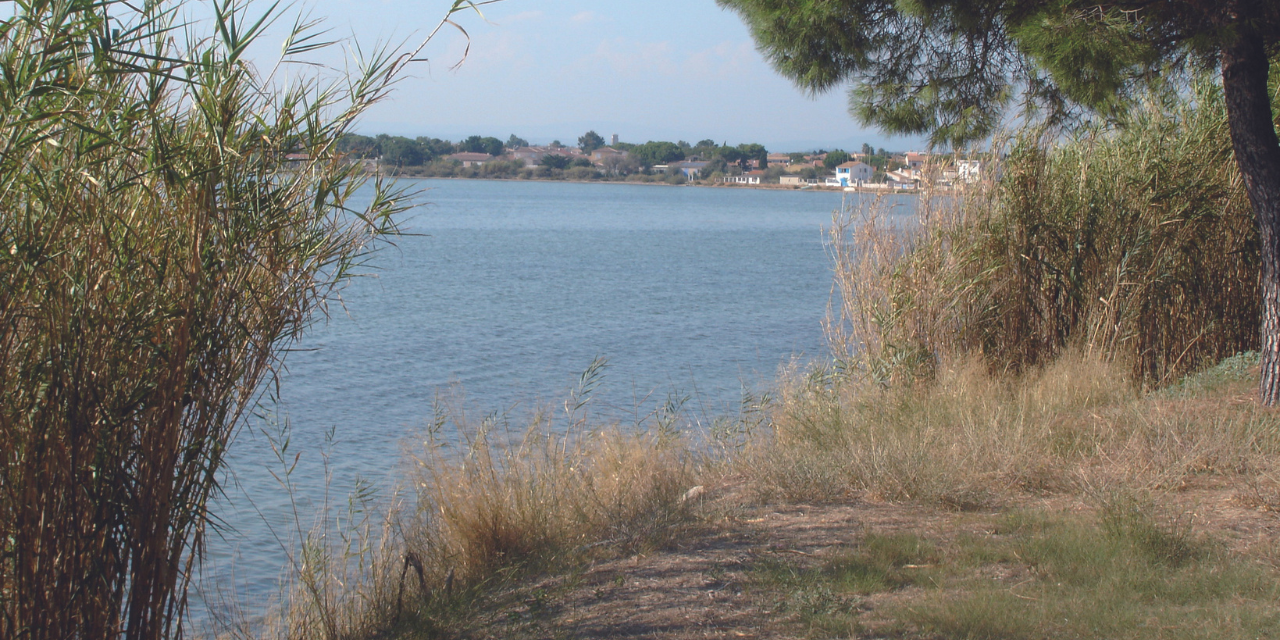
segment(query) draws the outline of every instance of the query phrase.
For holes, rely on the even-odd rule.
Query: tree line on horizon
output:
[[[496,137],[473,135],[458,142],[427,136],[413,138],[383,134],[369,136],[352,133],[345,136],[338,144],[339,153],[359,159],[379,159],[384,165],[410,167],[427,165],[458,153],[482,153],[497,157],[515,149],[531,146],[527,140],[512,133],[505,142]],[[762,169],[768,166],[769,149],[758,143],[745,143],[733,146],[707,138],[694,143],[683,141],[650,141],[639,144],[620,142],[610,148],[629,153],[642,169],[689,160],[708,161],[705,173],[709,174],[717,171],[728,174],[735,168],[742,171],[749,170],[753,165]],[[796,152],[788,154],[792,162],[803,162],[808,156],[826,154],[825,165],[828,170],[853,158],[851,154],[840,149],[831,150],[819,149],[810,154]],[[882,148],[878,149],[864,143],[861,150],[869,164],[882,171],[891,163],[891,154]],[[594,131],[589,131],[578,139],[578,148],[585,154],[590,154],[601,148],[608,147],[604,138]],[[552,168],[562,169],[572,164],[571,159],[549,155],[544,161]],[[568,148],[556,139],[549,146],[553,148]]]

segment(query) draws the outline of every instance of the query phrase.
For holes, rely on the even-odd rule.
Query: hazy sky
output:
[[[863,141],[895,150],[921,146],[919,138],[888,138],[874,129],[864,129],[848,115],[844,89],[812,99],[773,72],[756,50],[749,33],[736,14],[720,10],[712,0],[508,0],[484,8],[488,23],[471,13],[457,19],[472,34],[471,55],[457,71],[450,68],[462,55],[465,40],[455,31],[445,33],[429,48],[431,63],[418,66],[390,100],[369,113],[360,128],[362,132],[453,138],[474,134],[508,137],[512,132],[538,144],[557,139],[570,143],[589,128],[633,143],[654,139],[697,141],[706,138],[728,143],[759,142],[776,151],[860,146]],[[311,0],[307,4],[316,16],[326,16],[335,35],[353,35],[363,43],[421,38],[442,16],[446,0],[401,1]]]

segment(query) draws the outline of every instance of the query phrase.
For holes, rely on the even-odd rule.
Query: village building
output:
[[[461,162],[464,167],[481,166],[494,160],[493,156],[483,153],[475,153],[468,152],[453,154],[446,157],[450,160]]]
[[[960,182],[971,183],[979,181],[982,176],[982,169],[983,162],[978,160],[959,160],[956,164],[956,180]]]
[[[545,149],[537,147],[520,147],[510,151],[509,155],[515,160],[523,161],[525,165],[530,167],[535,166],[540,162],[546,153]]]
[[[914,173],[904,169],[904,170],[891,171],[886,174],[885,182],[893,185],[894,189],[916,188],[918,179]]]
[[[792,160],[790,154],[780,153],[772,153],[767,155],[767,161],[770,166],[778,165],[787,166],[792,165]]]
[[[286,165],[289,169],[298,169],[300,168],[310,161],[310,156],[306,153],[291,153],[285,155]]]
[[[670,166],[677,168],[680,172],[684,174],[687,179],[694,179],[698,178],[709,163],[701,161],[687,161],[676,163]]]
[[[628,153],[624,151],[620,151],[610,147],[602,147],[592,152],[590,157],[594,162],[599,163],[603,162],[606,158],[610,158],[614,157],[623,158],[627,157]]]
[[[805,178],[796,174],[792,174],[788,175],[780,176],[780,184],[797,186],[802,185],[815,185],[819,184],[819,180],[815,178]]]
[[[526,167],[533,167],[539,165],[544,157],[548,155],[560,155],[572,158],[581,158],[586,157],[579,148],[543,146],[519,147],[509,152],[511,159],[523,161]]]
[[[861,182],[870,181],[874,175],[875,171],[871,166],[859,161],[851,161],[836,166],[836,179],[840,186],[845,187],[856,186]]]
[[[724,183],[754,185],[761,184],[765,172],[760,170],[756,170],[737,176],[728,176],[723,179]]]
[[[924,165],[928,161],[929,157],[927,153],[909,152],[904,155],[903,162],[907,169],[916,170],[920,170]]]

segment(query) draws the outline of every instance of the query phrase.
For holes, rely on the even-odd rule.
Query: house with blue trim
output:
[[[683,173],[687,179],[694,179],[700,177],[703,170],[710,163],[699,161],[686,161],[677,163],[673,166]]]
[[[874,175],[874,168],[860,161],[851,161],[836,166],[836,178],[840,186],[845,187],[856,186],[861,182],[866,182],[871,180]]]

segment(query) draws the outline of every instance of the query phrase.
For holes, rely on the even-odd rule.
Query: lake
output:
[[[845,197],[843,193],[547,182],[419,180],[409,185],[424,190],[402,228],[408,234],[378,253],[366,273],[345,289],[329,320],[314,327],[288,357],[277,400],[233,443],[225,499],[215,504],[215,514],[227,524],[210,542],[206,586],[219,583],[251,611],[273,594],[299,527],[293,520],[295,501],[305,529],[325,500],[341,505],[359,477],[384,488],[392,483],[405,443],[419,437],[432,421],[437,394],[465,392],[465,405],[474,416],[503,412],[516,424],[538,406],[562,401],[595,357],[607,360],[604,383],[592,403],[598,419],[628,422],[654,409],[673,392],[692,397],[687,407],[694,420],[736,413],[743,391],[766,387],[785,362],[825,357],[822,327],[832,283],[823,232]],[[282,472],[267,436],[288,422],[289,464],[296,462],[293,500],[269,471]]]

